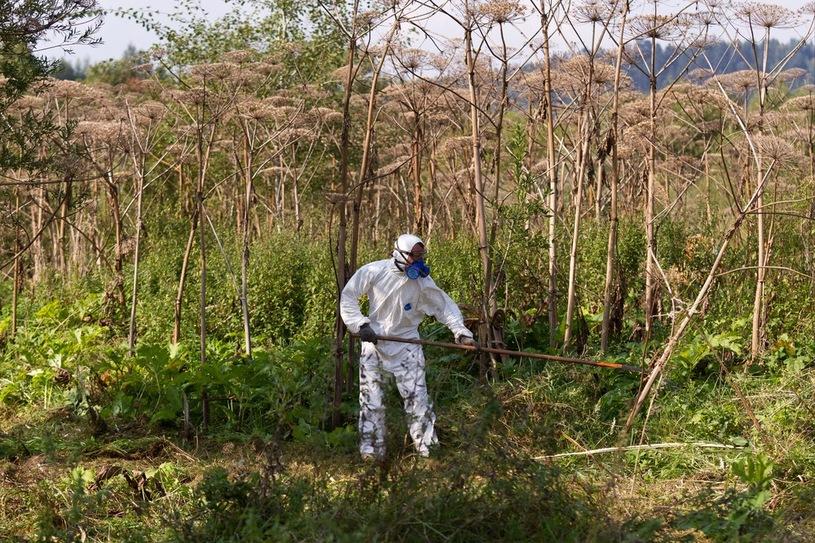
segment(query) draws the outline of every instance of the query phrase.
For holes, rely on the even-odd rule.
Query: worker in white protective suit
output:
[[[458,344],[475,345],[471,332],[464,324],[460,310],[450,297],[436,285],[425,262],[426,250],[423,241],[415,235],[405,234],[397,239],[391,258],[370,263],[360,268],[349,280],[341,294],[341,317],[350,331],[359,335],[362,341],[359,372],[360,388],[360,404],[359,427],[361,456],[366,459],[383,459],[385,451],[385,425],[384,384],[388,374],[394,377],[408,417],[409,431],[418,455],[429,456],[430,447],[438,443],[434,427],[435,415],[428,394],[425,377],[425,360],[421,346],[377,339],[379,335],[394,336],[404,338],[419,338],[418,326],[427,314],[444,323],[453,333]],[[369,303],[369,316],[362,315],[358,298],[367,294]]]

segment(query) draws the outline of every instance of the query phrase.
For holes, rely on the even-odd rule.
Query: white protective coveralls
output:
[[[372,262],[362,267],[350,278],[342,292],[340,305],[341,317],[350,331],[356,334],[366,322],[376,334],[419,339],[418,326],[426,315],[432,316],[447,326],[457,339],[462,336],[472,337],[472,333],[465,327],[460,310],[450,297],[429,276],[409,280],[404,271],[405,258],[401,251],[409,251],[417,243],[423,243],[417,236],[403,235],[397,241],[394,258]],[[408,417],[409,432],[418,454],[428,456],[430,446],[438,443],[434,429],[435,417],[426,386],[424,354],[420,345],[380,340],[376,343],[362,342],[359,373],[360,385],[360,413],[359,417],[360,453],[364,456],[384,457],[385,447],[385,414],[383,386],[388,373],[394,377]],[[362,315],[358,298],[367,294],[369,302],[369,316]]]

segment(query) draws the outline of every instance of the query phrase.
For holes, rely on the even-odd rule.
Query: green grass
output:
[[[676,351],[654,402],[639,418],[627,443],[712,442],[740,447],[736,449],[688,448],[602,454],[546,460],[541,456],[615,446],[639,381],[636,375],[526,360],[506,360],[492,384],[480,385],[477,362],[470,356],[428,347],[428,380],[436,409],[442,447],[429,462],[416,459],[406,438],[404,417],[396,390],[388,392],[388,460],[381,466],[364,465],[357,456],[355,422],[357,403],[353,386],[342,399],[340,427],[329,428],[332,366],[328,333],[334,309],[325,249],[314,243],[296,251],[279,238],[255,253],[264,278],[253,286],[255,351],[252,361],[243,356],[233,288],[214,258],[207,366],[201,367],[195,333],[195,278],[191,276],[180,344],[168,345],[175,263],[172,244],[159,241],[145,261],[139,347],[134,358],[127,354],[123,323],[112,321],[97,277],[49,288],[22,302],[21,328],[15,339],[0,331],[0,541],[749,541],[808,540],[815,524],[812,484],[815,473],[815,344],[807,334],[812,323],[773,324],[781,329],[760,361],[747,365],[747,320],[739,313],[743,299],[717,294],[708,311]],[[463,302],[471,301],[474,258],[459,239],[434,252],[436,280]],[[661,345],[670,323],[662,323],[648,346],[636,341],[637,319],[633,311],[607,358],[637,366]],[[531,311],[507,314],[507,337],[512,348],[547,350],[545,316]],[[511,269],[523,292],[512,294],[520,305],[539,302],[534,277],[520,260]],[[602,243],[587,253],[584,282],[596,284]],[[200,427],[202,390],[211,398],[211,425]],[[449,337],[439,324],[427,323],[421,332],[437,340]],[[782,301],[794,316],[808,302],[792,297]],[[665,254],[682,254],[684,232],[674,231],[674,249]],[[590,318],[589,355],[596,346],[596,319]],[[183,432],[185,400],[195,431]],[[634,273],[639,262],[631,258],[625,265]],[[693,277],[693,259],[681,271]],[[637,235],[626,238],[636,254]]]
[[[381,467],[360,462],[352,439],[332,439],[332,433],[315,428],[281,437],[275,428],[236,431],[223,421],[190,440],[180,439],[177,426],[158,426],[139,416],[120,426],[113,422],[101,434],[84,412],[65,406],[45,411],[37,407],[8,406],[3,409],[0,470],[4,483],[0,489],[0,531],[12,540],[103,541],[620,541],[675,540],[680,537],[715,541],[776,540],[806,533],[814,518],[807,484],[815,469],[811,428],[799,426],[808,407],[772,400],[783,391],[784,382],[741,375],[741,384],[747,392],[764,391],[753,409],[768,431],[764,437],[747,432],[746,448],[735,450],[686,449],[621,453],[545,461],[533,460],[544,454],[610,445],[615,440],[614,419],[597,422],[586,388],[595,379],[576,370],[542,369],[529,365],[527,374],[482,388],[465,376],[437,368],[430,387],[444,391],[451,382],[459,382],[456,394],[436,393],[442,447],[429,462],[414,456],[405,438],[404,421],[394,393],[389,399],[389,457]],[[677,415],[676,397],[668,391],[662,406],[652,412],[652,439],[704,440],[689,427],[684,434],[670,434],[674,427],[662,419]],[[717,402],[726,413],[725,384],[692,391],[700,405]],[[804,371],[796,382],[815,379],[812,371]],[[792,411],[771,422],[784,409]]]

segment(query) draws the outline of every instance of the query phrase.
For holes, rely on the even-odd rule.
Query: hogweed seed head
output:
[[[517,0],[490,0],[477,6],[477,13],[489,21],[501,24],[512,22],[522,19],[525,15],[527,9]]]
[[[709,84],[715,84],[717,80],[725,90],[732,92],[746,92],[758,86],[758,80],[755,72],[751,70],[740,70],[718,76],[714,79],[709,80]]]
[[[630,30],[636,37],[645,37],[663,41],[673,39],[681,34],[684,29],[680,23],[681,21],[672,15],[660,15],[646,14],[644,15],[638,15],[632,18],[630,24]]]
[[[793,146],[785,140],[777,136],[760,134],[753,137],[753,142],[759,155],[763,159],[773,160],[779,164],[784,164],[796,160],[797,154]]]
[[[796,13],[782,6],[763,2],[751,2],[741,3],[737,8],[734,14],[736,19],[750,26],[755,26],[767,29],[778,28],[783,28],[794,26],[797,22],[798,17]]]
[[[778,79],[785,82],[789,82],[802,79],[806,77],[808,73],[807,69],[801,68],[790,68],[785,70],[779,74]]]
[[[798,111],[815,112],[815,94],[807,94],[790,99],[783,105],[787,110]]]
[[[165,105],[157,101],[148,101],[138,105],[133,108],[133,112],[139,120],[144,120],[154,122],[161,120],[167,114],[167,109]]]
[[[105,144],[113,146],[120,144],[123,140],[123,132],[121,123],[109,121],[82,121],[77,124],[74,134],[80,138],[89,140],[99,144]]]
[[[607,3],[596,0],[587,0],[587,1],[576,7],[575,19],[581,23],[597,23],[605,21],[609,19],[611,15],[610,7]]]

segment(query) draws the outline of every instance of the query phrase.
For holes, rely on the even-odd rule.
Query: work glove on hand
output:
[[[376,333],[373,331],[367,322],[360,327],[359,332],[359,336],[362,341],[371,343],[376,344],[378,340]]]
[[[462,345],[470,346],[474,347],[478,345],[472,337],[464,335],[460,335],[456,337],[456,343]]]

